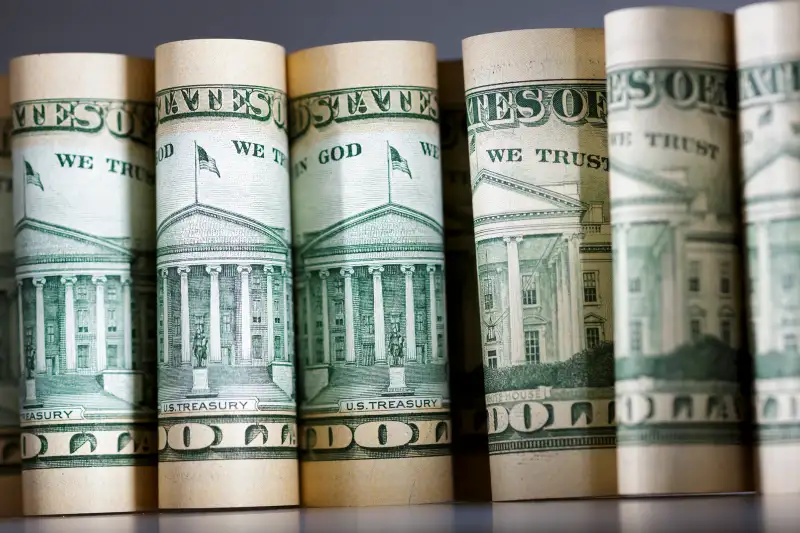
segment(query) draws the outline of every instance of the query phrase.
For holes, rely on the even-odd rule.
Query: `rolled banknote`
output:
[[[480,319],[472,208],[463,69],[462,61],[438,62],[438,84],[440,119],[445,245],[445,256],[447,268],[446,293],[448,349],[451,356],[450,374],[452,410],[454,496],[457,501],[491,501],[491,491],[482,362],[480,339]]]
[[[800,256],[800,177],[794,169],[800,153],[800,96],[798,92],[800,57],[800,4],[793,2],[769,2],[742,7],[735,13],[736,56],[739,78],[739,124],[742,144],[744,215],[746,226],[747,262],[750,286],[750,305],[755,344],[755,407],[759,488],[766,493],[800,493],[800,477],[788,473],[800,470],[800,415],[795,407],[800,391],[800,356],[795,316],[800,302],[800,281],[797,268]]]
[[[616,479],[612,344],[613,332],[605,81],[602,31],[593,29],[557,29],[502,32],[467,38],[463,46],[477,267],[493,499],[508,500],[605,496],[616,493]]]
[[[306,506],[353,506],[426,503],[450,500],[452,494],[451,439],[446,341],[443,211],[435,49],[428,43],[400,41],[339,44],[300,51],[287,57],[291,114],[292,196],[301,376],[301,499]]]
[[[11,129],[11,114],[8,76],[1,74],[0,79],[0,496],[0,517],[21,515],[21,479],[19,439],[19,391],[18,380],[19,372],[18,325],[17,286],[14,274],[14,223],[12,209],[12,180],[10,135]]]
[[[284,48],[270,43],[238,40],[196,40],[167,43],[156,48],[157,162],[157,263],[159,275],[159,501],[161,508],[217,508],[297,505],[299,499],[295,392],[291,245],[285,56]]]
[[[48,54],[19,57],[11,60],[12,146],[18,323],[18,359],[22,367],[21,406],[24,513],[30,515],[150,511],[156,506],[155,363],[155,321],[154,136],[153,61],[110,54]]]
[[[742,424],[746,414],[740,384],[748,363],[740,361],[746,352],[743,322],[738,163],[732,16],[723,13],[687,8],[657,7],[626,9],[610,13],[605,17],[612,217],[614,232],[615,340],[619,483],[621,494],[724,492],[748,490],[751,478],[743,441],[747,436]]]

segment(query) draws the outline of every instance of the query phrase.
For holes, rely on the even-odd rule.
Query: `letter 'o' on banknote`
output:
[[[158,314],[159,503],[162,508],[216,508],[296,505],[299,501],[295,388],[291,243],[285,51],[282,47],[267,42],[213,39],[172,42],[156,48],[156,130]]]
[[[441,157],[435,47],[425,42],[385,41],[341,44],[303,50],[287,57],[291,115],[292,197],[297,286],[296,294],[299,340],[301,442],[301,501],[309,506],[353,506],[443,502],[452,498],[451,434],[445,308],[444,237],[441,174]]]
[[[796,340],[800,332],[796,326],[800,299],[800,168],[800,44],[797,37],[800,32],[800,4],[793,2],[771,2],[747,6],[735,12],[737,65],[739,78],[739,120],[743,167],[743,202],[747,250],[745,255],[750,285],[750,307],[753,320],[755,372],[755,409],[759,488],[764,493],[800,493],[800,477],[796,475],[800,466],[800,413],[797,408],[797,400],[800,395],[800,354]]]
[[[732,15],[689,8],[654,7],[618,10],[605,16],[608,89],[608,124],[614,257],[616,414],[618,426],[618,475],[621,495],[747,491],[752,478],[744,440],[748,438],[743,421],[749,418],[749,401],[743,401],[741,383],[749,362],[740,360],[747,354],[743,315],[740,246],[739,176]]]
[[[452,448],[453,456],[454,498],[458,501],[490,501],[491,490],[480,336],[480,319],[473,222],[463,69],[462,61],[444,61],[438,63],[438,86],[440,117],[442,177],[447,283],[446,298],[448,322],[448,352],[451,357],[450,373],[453,440]]]
[[[510,500],[602,496],[616,494],[615,429],[614,425],[611,239],[609,208],[605,78],[602,30],[592,29],[516,30],[465,38],[463,48],[474,226],[480,306],[482,360],[484,367],[493,499]]]
[[[16,346],[21,371],[20,386],[21,449],[24,514],[35,515],[147,511],[156,507],[155,355],[156,335],[153,326],[156,304],[154,205],[155,201],[153,61],[110,54],[47,54],[18,57],[10,62],[12,122],[13,200],[17,299]]]
[[[10,142],[11,118],[8,76],[0,76],[0,496],[0,517],[19,515],[22,511],[21,504],[19,429],[19,390],[18,381],[20,361],[17,337],[18,333],[17,288],[14,272],[14,228],[12,198],[12,178]]]

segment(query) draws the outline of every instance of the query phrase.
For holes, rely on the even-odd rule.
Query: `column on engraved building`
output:
[[[67,372],[75,372],[77,367],[76,340],[76,330],[74,298],[74,286],[77,282],[77,277],[62,277],[60,282],[64,285],[65,293],[64,327],[65,333],[65,364]]]
[[[237,271],[240,275],[240,283],[241,331],[241,357],[243,364],[249,364],[251,360],[252,345],[251,328],[252,319],[251,314],[251,303],[250,292],[249,275],[252,269],[250,266],[242,265],[237,267]]]
[[[321,281],[322,318],[323,320],[323,363],[327,365],[331,365],[330,350],[330,328],[329,317],[327,280],[329,276],[329,271],[323,269],[319,274]]]
[[[221,335],[219,277],[223,267],[217,265],[211,265],[206,267],[206,271],[210,276],[210,293],[209,312],[210,320],[209,343],[209,361],[214,362],[220,362],[222,357],[221,350]]]
[[[383,266],[371,266],[369,272],[373,278],[373,304],[374,326],[375,362],[386,362],[386,339],[382,274],[385,270]]]
[[[181,341],[181,363],[191,363],[190,322],[189,297],[189,283],[188,276],[191,268],[184,266],[176,268],[180,278],[180,283]]]
[[[416,268],[412,265],[402,265],[401,270],[405,276],[405,310],[406,332],[406,361],[417,361],[416,347],[415,314],[413,284],[413,274]]]
[[[105,292],[105,284],[108,279],[104,276],[93,276],[91,282],[95,284],[96,290],[96,309],[95,314],[96,336],[96,371],[104,371],[107,367],[106,321]]]
[[[340,274],[344,279],[344,296],[345,318],[345,337],[346,357],[345,359],[347,364],[352,364],[356,363],[355,350],[354,307],[353,302],[352,277],[355,269],[346,267],[340,270]]]

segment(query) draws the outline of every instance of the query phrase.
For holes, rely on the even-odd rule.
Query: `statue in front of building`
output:
[[[392,326],[392,331],[390,335],[389,342],[390,366],[399,367],[404,365],[404,347],[405,339],[399,332],[399,325],[395,322]]]
[[[203,335],[202,328],[198,328],[194,336],[193,344],[194,366],[196,368],[207,368],[208,341],[207,337]]]
[[[28,341],[26,345],[25,365],[26,377],[27,380],[31,380],[35,378],[36,358],[36,350],[32,342]]]

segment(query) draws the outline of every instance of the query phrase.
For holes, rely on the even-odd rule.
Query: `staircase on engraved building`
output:
[[[64,375],[36,375],[36,381],[37,401],[43,404],[43,409],[60,409],[72,407],[82,407],[88,410],[98,409],[113,410],[117,409],[129,410],[132,404],[104,390],[101,380],[101,376],[94,375],[66,374]]]
[[[233,367],[225,365],[212,365],[208,366],[209,376],[209,387],[221,397],[241,398],[245,396],[255,398],[262,402],[292,402],[288,395],[270,379],[269,375],[261,371],[254,371],[254,367]],[[179,398],[191,391],[193,384],[193,371],[192,366],[181,366],[179,372],[175,369],[159,372],[159,397],[164,398]]]
[[[336,404],[340,400],[351,398],[364,398],[372,396],[381,396],[386,393],[389,383],[389,366],[384,364],[376,364],[367,366],[337,366],[332,368],[329,385],[322,390],[312,399],[308,403],[316,405]],[[406,377],[406,385],[414,391],[415,395],[429,395],[436,396],[447,395],[447,376],[444,365],[407,363],[405,367]]]

